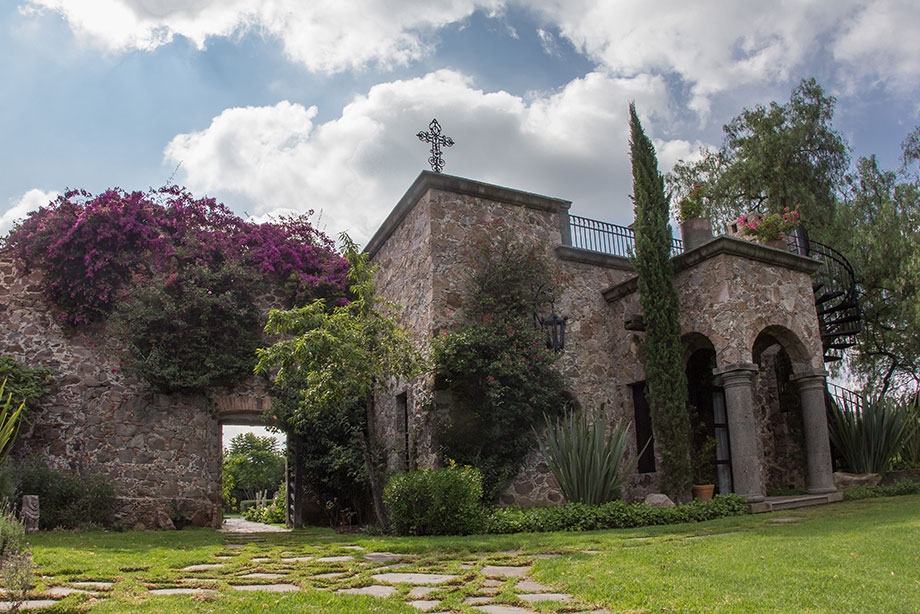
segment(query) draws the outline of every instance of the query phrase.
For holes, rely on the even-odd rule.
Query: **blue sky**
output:
[[[675,161],[721,142],[721,126],[746,106],[784,100],[802,77],[814,76],[839,99],[835,124],[853,146],[853,156],[877,154],[885,167],[897,166],[900,140],[920,121],[920,20],[915,2],[894,0],[814,2],[635,2],[608,0],[452,0],[436,3],[417,0],[310,3],[288,0],[16,0],[0,4],[0,164],[0,230],[67,187],[143,189],[164,184],[170,177],[197,193],[216,196],[238,212],[260,217],[279,212],[317,210],[319,224],[333,235],[344,229],[365,242],[426,163],[428,149],[413,136],[435,116],[457,144],[447,151],[445,172],[573,200],[573,212],[624,224],[632,220],[625,115],[629,100],[636,101],[646,129],[656,143],[663,172]]]

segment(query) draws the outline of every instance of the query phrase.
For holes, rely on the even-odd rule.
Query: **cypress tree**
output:
[[[643,130],[635,110],[635,103],[630,103],[630,152],[632,164],[635,217],[635,265],[641,306],[646,332],[642,355],[646,376],[647,395],[655,436],[661,459],[661,490],[676,500],[687,500],[691,479],[690,454],[690,422],[687,407],[687,387],[680,336],[679,305],[673,279],[673,269],[670,259],[672,230],[669,221],[669,208],[653,145]]]

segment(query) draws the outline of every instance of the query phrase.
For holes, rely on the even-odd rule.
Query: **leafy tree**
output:
[[[374,431],[374,393],[395,378],[409,379],[420,372],[423,361],[392,313],[395,307],[377,296],[374,276],[376,268],[369,265],[368,254],[359,252],[357,245],[344,233],[341,238],[349,266],[348,279],[352,295],[352,301],[330,309],[322,298],[296,310],[270,312],[265,332],[284,337],[270,347],[258,350],[257,372],[274,375],[274,383],[283,386],[289,385],[301,389],[301,402],[286,415],[278,417],[291,429],[305,435],[314,417],[333,416],[355,404],[363,404],[364,412],[360,436],[376,515],[381,527],[387,525],[382,499],[382,490]]]
[[[238,500],[248,500],[255,499],[257,493],[263,491],[274,492],[284,478],[284,454],[278,450],[278,441],[272,436],[258,436],[252,433],[241,433],[231,440],[230,446],[223,459],[223,480],[230,485],[230,495]]]
[[[553,269],[541,246],[515,239],[513,227],[497,226],[490,229],[491,241],[480,243],[471,263],[465,310],[456,327],[441,332],[432,342],[432,357],[435,367],[435,384],[438,389],[452,393],[451,413],[436,424],[441,456],[463,465],[475,465],[482,473],[484,499],[493,500],[516,475],[526,454],[537,447],[532,428],[540,423],[543,415],[557,417],[572,401],[557,366],[558,354],[546,348],[545,336],[540,328],[535,326],[534,315],[548,305],[558,289],[559,274]]]
[[[849,362],[849,367],[865,377],[869,391],[881,396],[891,389],[916,390],[920,383],[920,180],[905,167],[900,174],[880,169],[875,156],[859,159],[855,172],[847,178],[847,189],[839,208],[835,246],[843,252],[854,267],[860,291],[860,303],[863,314],[862,329],[854,358]],[[909,141],[905,141],[904,160],[910,160]]]
[[[689,493],[691,474],[689,450],[690,422],[686,407],[688,395],[680,337],[679,306],[673,279],[673,269],[670,261],[671,229],[668,219],[668,204],[653,145],[642,129],[634,104],[630,104],[631,152],[635,214],[635,264],[641,306],[646,329],[642,358],[646,375],[648,402],[661,461],[662,476],[661,487],[664,492],[677,499],[686,499]]]
[[[715,224],[724,229],[742,214],[758,205],[764,214],[782,212],[787,206],[800,212],[804,225],[820,239],[829,229],[834,216],[837,191],[849,164],[847,145],[842,136],[831,126],[836,99],[826,94],[814,78],[804,80],[793,90],[789,103],[781,105],[775,102],[746,109],[724,126],[725,140],[718,151],[703,150],[701,160],[694,162],[678,162],[667,179],[672,192],[685,195],[692,191],[695,184],[701,184],[706,195],[707,212]]]

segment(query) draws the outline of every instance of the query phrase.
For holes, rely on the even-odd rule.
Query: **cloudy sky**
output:
[[[575,213],[619,223],[632,221],[625,113],[629,100],[635,100],[647,131],[656,143],[662,168],[721,142],[721,126],[745,106],[786,99],[801,78],[813,76],[839,99],[835,125],[848,139],[856,155],[878,154],[884,166],[896,167],[900,141],[920,120],[920,19],[915,0],[748,1],[506,0],[334,0],[9,0],[0,5],[0,230],[67,187],[146,189],[174,181],[224,201],[239,213],[260,217],[276,212],[316,210],[319,225],[332,235],[345,230],[364,243],[426,164],[428,148],[414,137],[435,116],[457,144],[446,152],[447,173],[572,200]]]

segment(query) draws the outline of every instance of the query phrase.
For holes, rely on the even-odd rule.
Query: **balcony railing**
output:
[[[633,256],[635,252],[635,235],[632,229],[614,224],[573,215],[569,215],[569,222],[572,247],[628,258]],[[682,253],[683,247],[681,240],[672,238],[671,251],[672,256]]]

